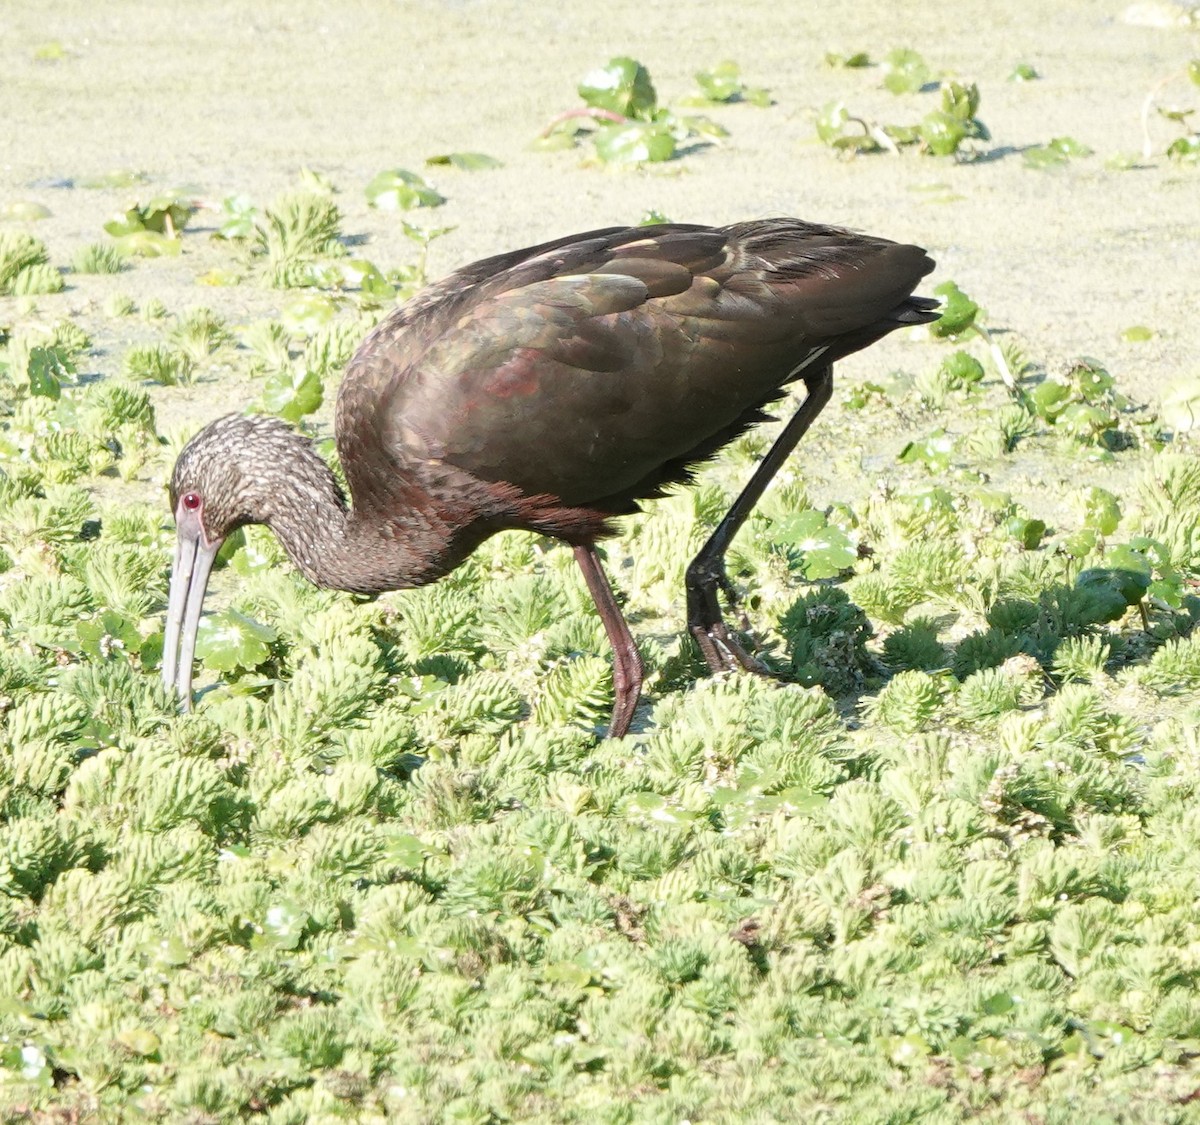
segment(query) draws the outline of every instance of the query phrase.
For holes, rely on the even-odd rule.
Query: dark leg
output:
[[[602,567],[594,545],[575,545],[574,553],[603,623],[614,654],[613,672],[614,708],[607,737],[622,738],[627,733],[639,698],[644,672],[644,665],[627,624],[616,602],[610,585]]]
[[[725,573],[724,558],[728,546],[760,498],[766,487],[830,398],[832,387],[832,367],[828,364],[805,380],[808,392],[803,404],[785,427],[723,519],[687,569],[686,579],[688,626],[712,672],[739,667],[758,672],[764,671],[761,663],[751,656],[731,634],[723,618],[717,591],[723,589],[733,602],[733,589]]]

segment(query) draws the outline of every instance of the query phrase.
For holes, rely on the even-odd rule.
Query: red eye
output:
[[[186,510],[194,511],[200,508],[202,501],[200,495],[194,492],[185,493],[181,498],[181,503]]]

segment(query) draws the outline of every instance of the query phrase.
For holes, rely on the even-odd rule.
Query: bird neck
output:
[[[290,486],[277,487],[264,502],[264,522],[270,527],[294,565],[315,585],[368,594],[423,585],[447,573],[459,561],[448,548],[455,537],[428,509],[418,491],[409,497],[398,487],[393,502],[385,507],[373,504],[350,507],[333,473],[308,444],[308,455],[301,470],[292,462]]]

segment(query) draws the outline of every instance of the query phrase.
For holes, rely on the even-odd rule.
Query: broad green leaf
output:
[[[1047,421],[1053,422],[1071,400],[1070,388],[1057,380],[1047,379],[1033,388],[1028,397],[1036,413]]]
[[[331,297],[318,293],[306,293],[291,300],[281,309],[280,320],[290,334],[305,337],[313,335],[319,329],[332,321],[337,311],[337,305]]]
[[[957,440],[940,428],[926,437],[907,443],[898,456],[898,460],[903,463],[922,463],[930,471],[943,472],[949,467]]]
[[[219,613],[202,618],[197,637],[196,654],[209,669],[227,673],[240,669],[252,670],[265,661],[269,654],[269,645],[275,641],[277,635],[274,629],[258,622],[232,608]]]
[[[806,577],[811,581],[835,577],[857,562],[857,552],[847,534],[839,527],[829,524],[822,512],[807,510],[779,520],[771,529],[772,538],[783,544],[795,546],[802,554],[802,569]]]
[[[1185,433],[1200,429],[1200,375],[1190,375],[1174,380],[1164,391],[1161,402],[1161,413],[1163,421],[1173,430],[1178,433]]]
[[[894,94],[914,93],[919,91],[932,80],[932,74],[921,55],[912,49],[894,49],[884,57],[884,72],[883,86]]]
[[[323,401],[323,382],[318,372],[290,364],[273,372],[264,383],[262,405],[268,411],[294,423],[319,409]]]
[[[594,136],[597,154],[605,163],[626,163],[659,162],[671,159],[675,155],[676,141],[669,128],[663,124],[632,122],[627,124],[612,124],[597,130]]]
[[[428,157],[425,162],[428,166],[451,166],[460,170],[469,171],[475,171],[486,170],[503,167],[503,162],[487,154],[476,152],[453,152]]]
[[[1166,153],[1169,158],[1185,163],[1195,163],[1200,162],[1200,134],[1199,136],[1178,138],[1167,147]]]
[[[954,352],[942,362],[942,368],[950,379],[952,386],[974,386],[983,380],[985,372],[982,364],[968,353],[960,349]]]
[[[24,200],[18,200],[7,203],[0,207],[0,219],[11,221],[29,222],[38,221],[50,217],[51,211],[43,205],[34,201]]]
[[[446,202],[445,198],[419,175],[408,170],[396,168],[378,173],[368,184],[365,191],[369,205],[386,211],[409,210],[421,207],[436,207]]]
[[[1118,498],[1112,493],[1098,486],[1091,486],[1083,493],[1084,515],[1085,526],[1093,528],[1103,535],[1108,536],[1115,531],[1121,520],[1122,514]]]
[[[60,399],[62,381],[74,374],[75,368],[69,356],[63,353],[62,348],[35,346],[30,349],[27,369],[31,396]]]
[[[262,917],[254,925],[258,931],[251,943],[258,948],[271,948],[283,950],[294,950],[298,948],[310,919],[310,914],[291,899],[282,899],[269,906]]]
[[[1152,339],[1155,334],[1152,328],[1142,325],[1133,325],[1122,330],[1120,337],[1123,342],[1132,343],[1137,343],[1146,342]]]
[[[1011,517],[1006,521],[1005,528],[1008,534],[1015,539],[1027,550],[1036,550],[1046,532],[1046,524],[1041,520],[1018,515]]]
[[[824,59],[825,65],[836,68],[856,69],[869,67],[873,64],[868,52],[862,51],[843,55],[833,52],[826,52]]]
[[[921,139],[933,155],[953,155],[968,135],[968,131],[961,119],[943,111],[935,111],[926,115],[919,128]]]
[[[141,653],[142,638],[136,621],[114,611],[107,610],[93,618],[80,620],[76,626],[83,653],[96,660],[110,659],[117,651],[130,654]]]
[[[933,292],[943,300],[943,307],[940,319],[929,325],[929,331],[936,337],[953,339],[968,331],[973,325],[979,310],[978,305],[960,289],[954,281],[949,280],[936,287]]]
[[[657,106],[657,96],[649,73],[643,65],[630,57],[614,57],[606,65],[587,72],[578,87],[578,93],[587,105],[633,119],[650,120]]]
[[[256,222],[259,213],[257,208],[247,196],[238,194],[225,197],[222,202],[222,221],[217,233],[218,237],[229,240],[245,239],[254,235]]]
[[[851,116],[845,104],[839,101],[825,103],[819,113],[815,122],[818,137],[823,143],[841,151],[868,153],[881,151],[881,144],[868,130],[864,122]]]
[[[628,796],[621,802],[620,810],[625,819],[646,820],[664,824],[681,824],[693,822],[698,814],[673,806],[661,795],[650,792],[639,792]]]

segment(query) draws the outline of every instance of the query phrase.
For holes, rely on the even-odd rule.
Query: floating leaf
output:
[[[34,201],[23,200],[9,202],[0,207],[0,219],[12,221],[32,222],[37,221],[50,217],[51,213],[49,209],[43,205]]]
[[[1089,486],[1083,494],[1084,518],[1085,527],[1093,528],[1101,534],[1107,536],[1115,531],[1121,520],[1122,514],[1118,498],[1107,490],[1097,486]]]
[[[1046,525],[1043,520],[1020,516],[1013,516],[1005,523],[1005,530],[1011,537],[1015,539],[1027,550],[1036,550],[1046,532]]]
[[[269,654],[269,645],[276,640],[276,630],[232,609],[202,618],[197,637],[196,654],[209,669],[228,674],[238,669],[252,670],[265,661]]]
[[[657,106],[657,97],[648,69],[630,57],[614,57],[606,64],[587,73],[578,86],[578,93],[587,105],[629,118],[647,120],[652,117]]]
[[[1068,163],[1071,158],[1091,155],[1093,150],[1070,136],[1056,137],[1044,145],[1035,146],[1026,150],[1023,154],[1023,161],[1028,168],[1042,169],[1060,167]]]
[[[1008,81],[1019,82],[1026,82],[1035,80],[1040,78],[1041,76],[1031,64],[1023,62],[1018,62],[1008,76]]]
[[[874,136],[865,122],[851,115],[843,102],[827,102],[819,112],[815,122],[818,137],[823,143],[840,151],[864,153],[879,152],[882,147],[880,141]]]
[[[727,104],[741,101],[761,107],[771,105],[769,91],[764,88],[748,87],[742,80],[739,64],[732,60],[724,60],[709,70],[697,72],[695,78],[701,91],[701,97],[687,102],[687,104]]]
[[[305,929],[310,922],[311,916],[291,899],[283,899],[269,906],[255,927],[258,931],[252,944],[259,948],[271,948],[283,950],[296,950],[301,943]]]
[[[826,52],[824,59],[825,65],[836,68],[844,68],[853,69],[869,67],[873,64],[868,52],[861,51],[843,55],[833,52]]]
[[[810,581],[835,577],[857,562],[857,551],[843,529],[829,523],[823,513],[813,510],[807,510],[784,518],[773,525],[771,533],[773,539],[783,544],[795,546],[803,555],[802,571]]]
[[[1137,343],[1146,342],[1152,339],[1156,333],[1150,328],[1143,325],[1134,325],[1122,330],[1120,335],[1121,341],[1129,343]]]
[[[980,362],[968,353],[960,349],[954,352],[942,362],[941,368],[945,373],[952,389],[974,386],[981,382],[985,374],[983,366]]]
[[[248,197],[243,195],[232,195],[224,198],[222,202],[222,221],[217,233],[218,237],[228,240],[240,240],[249,238],[254,234],[256,222],[259,213],[258,209]]]
[[[290,300],[280,312],[280,320],[290,334],[302,336],[310,336],[333,319],[337,309],[335,301],[329,296],[318,293],[308,293]]]
[[[914,93],[919,91],[932,80],[932,74],[921,55],[912,49],[894,49],[884,57],[884,72],[883,86],[894,94]]]
[[[942,299],[943,305],[940,318],[928,326],[931,334],[940,338],[954,338],[968,331],[973,325],[979,310],[978,305],[962,291],[954,281],[949,280],[934,288],[934,293]]]
[[[486,170],[503,167],[503,162],[487,154],[476,152],[453,152],[428,157],[425,162],[428,166],[450,166],[465,171],[475,171]]]
[[[446,203],[445,198],[419,175],[408,170],[396,168],[378,173],[368,184],[365,191],[369,205],[386,211],[409,210],[421,207],[435,207]]]
[[[115,237],[115,245],[122,255],[150,258],[164,256],[179,256],[182,251],[182,244],[178,239],[170,237],[163,233],[147,230],[140,230]]]
[[[75,367],[69,356],[62,348],[35,346],[30,350],[27,368],[31,395],[56,399],[60,398],[62,381],[75,373]]]
[[[621,804],[621,814],[628,819],[645,820],[667,825],[684,824],[694,821],[698,814],[671,805],[666,798],[654,792],[639,792],[626,797]]]
[[[926,437],[907,443],[899,455],[898,460],[903,463],[922,463],[931,471],[941,472],[949,467],[957,439],[940,428]]]
[[[289,364],[273,372],[265,381],[261,405],[268,411],[294,423],[319,409],[323,401],[323,382],[318,372]]]
[[[626,163],[659,162],[671,159],[676,152],[676,140],[669,127],[662,124],[633,122],[625,124],[606,126],[596,131],[594,140],[597,153],[602,160],[608,163]]]
[[[1161,401],[1161,414],[1164,422],[1177,433],[1186,433],[1200,429],[1200,376],[1193,375],[1183,377],[1170,384],[1164,392]]]

